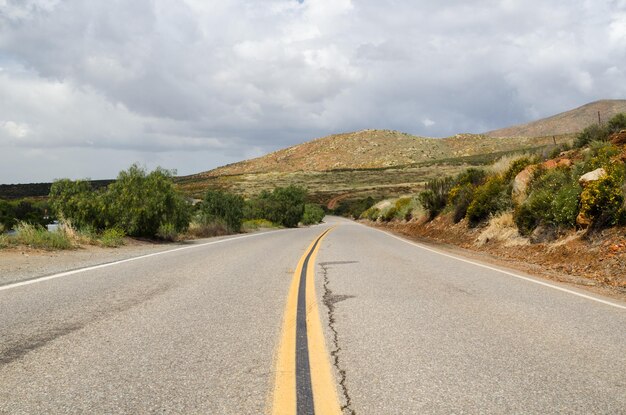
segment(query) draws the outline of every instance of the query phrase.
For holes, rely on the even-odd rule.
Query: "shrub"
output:
[[[286,187],[277,187],[271,192],[264,191],[258,196],[247,203],[244,216],[249,219],[263,218],[286,227],[296,227],[301,220],[304,213],[305,201],[307,194],[306,189],[296,186],[290,186]]]
[[[189,223],[191,211],[188,203],[176,190],[173,183],[173,172],[159,168],[148,174],[145,169],[133,164],[127,171],[120,172],[116,181],[103,191],[94,192],[89,182],[85,181],[58,180],[53,183],[50,193],[50,203],[55,212],[61,217],[69,220],[80,229],[91,228],[97,230],[103,230],[109,228],[117,228],[132,236],[155,237],[162,225],[171,224],[177,232],[185,231]]]
[[[514,160],[504,174],[504,182],[512,182],[519,173],[525,169],[529,165],[535,164],[535,160],[528,157],[522,157]]]
[[[206,224],[217,221],[223,222],[230,232],[240,232],[244,214],[244,199],[240,196],[217,190],[209,190],[205,195],[204,199],[200,208],[202,217],[202,222]]]
[[[156,236],[161,226],[167,224],[171,224],[176,232],[182,232],[187,228],[190,220],[191,211],[189,205],[175,188],[172,180],[173,172],[159,168],[148,174],[144,169],[135,164],[126,171],[120,172],[116,181],[110,185],[106,194],[106,198],[110,213],[110,220],[107,227],[115,226],[121,229],[129,235],[151,237]]]
[[[415,199],[412,197],[403,197],[398,199],[397,199],[394,205],[395,209],[396,209],[395,218],[405,220],[409,220],[412,218],[412,214],[416,206]]]
[[[454,223],[458,223],[460,221],[466,216],[467,210],[473,198],[475,188],[485,182],[486,178],[486,173],[483,169],[470,168],[458,174],[454,181],[454,185],[448,194],[448,203],[452,209]]]
[[[16,234],[12,237],[16,243],[29,246],[35,248],[48,250],[65,249],[69,249],[73,248],[72,242],[66,233],[61,231],[49,232],[39,225],[35,225],[24,222],[20,222],[15,228]]]
[[[510,195],[510,187],[500,175],[490,177],[483,185],[475,189],[473,198],[467,209],[467,217],[471,226],[475,226],[480,222],[486,219],[491,215],[510,209],[512,206],[512,201]]]
[[[325,213],[323,209],[319,205],[313,204],[305,204],[304,211],[302,218],[302,223],[305,225],[310,225],[319,223],[324,219]]]
[[[101,245],[105,247],[116,247],[121,246],[125,244],[124,239],[125,235],[122,229],[115,228],[111,228],[103,231],[99,239]]]
[[[354,219],[358,218],[376,202],[371,196],[365,198],[353,199],[341,200],[332,213],[339,216],[349,217]]]
[[[279,226],[265,219],[250,219],[248,220],[243,221],[242,226],[244,230],[245,231],[256,230],[260,228],[276,228]]]
[[[422,192],[418,195],[418,199],[422,206],[428,212],[429,219],[433,219],[445,208],[449,193],[454,183],[452,178],[445,178],[441,179],[434,179],[427,182],[426,186],[426,190]]]
[[[47,202],[43,201],[33,201],[24,199],[10,201],[0,200],[0,223],[7,229],[11,229],[19,222],[25,222],[33,224],[37,224],[43,226],[47,225],[50,221],[46,218],[46,213],[48,206]]]
[[[594,141],[607,141],[609,137],[610,133],[607,127],[602,125],[592,124],[584,129],[581,133],[578,134],[574,141],[574,148],[581,148],[589,144]]]
[[[359,218],[367,219],[372,221],[376,221],[379,217],[381,213],[379,209],[373,206],[372,206],[361,214]]]
[[[619,222],[622,214],[624,201],[624,196],[622,188],[626,174],[625,169],[623,164],[613,164],[606,167],[607,172],[606,176],[594,182],[589,183],[582,192],[580,198],[580,214],[589,219],[592,223],[594,228],[598,228],[615,225]]]
[[[284,188],[280,187],[276,188],[272,193],[273,209],[268,219],[273,222],[281,224],[286,227],[296,227],[300,221],[303,215],[306,196],[307,194],[305,189],[295,186],[289,186]]]
[[[574,142],[574,148],[580,148],[590,144],[594,141],[601,141],[606,142],[611,134],[626,129],[626,113],[619,113],[614,116],[604,125],[593,124],[585,128],[576,138]]]
[[[449,198],[449,202],[452,207],[453,222],[456,223],[460,222],[466,216],[468,207],[469,207],[473,199],[475,187],[470,184],[464,184],[455,186],[451,191]]]
[[[618,132],[624,129],[626,129],[626,113],[619,113],[612,117],[608,122],[607,126],[610,133]]]
[[[160,239],[171,242],[176,240],[178,236],[178,232],[176,230],[174,225],[170,223],[162,223],[157,231],[156,236]]]
[[[186,232],[186,237],[197,238],[203,238],[226,235],[230,233],[226,225],[222,222],[203,223],[196,221],[192,221],[189,226]]]
[[[49,198],[51,207],[58,217],[69,220],[75,225],[79,227],[91,226],[100,229],[105,228],[110,219],[108,211],[101,194],[94,192],[89,181],[85,180],[78,180],[74,181],[67,179],[55,180],[51,187]]]
[[[570,169],[566,168],[558,168],[550,170],[541,170],[540,175],[531,182],[529,197],[516,209],[514,219],[522,235],[529,235],[539,224],[559,228],[574,227],[578,213],[579,199],[581,189]]]
[[[392,206],[386,210],[382,212],[381,218],[383,221],[388,222],[392,220],[396,217],[397,213],[397,210],[395,206]]]

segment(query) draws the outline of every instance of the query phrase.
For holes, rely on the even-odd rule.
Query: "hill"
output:
[[[306,187],[317,202],[327,203],[339,197],[346,199],[371,196],[376,198],[418,191],[428,179],[443,175],[451,175],[470,165],[483,165],[506,153],[542,149],[553,144],[553,137],[542,137],[507,139],[478,135],[462,134],[442,139],[419,137],[397,131],[383,130],[365,130],[356,132],[332,135],[274,152],[262,157],[236,163],[198,174],[178,178],[177,183],[187,195],[200,198],[207,188],[217,188],[248,196],[279,186],[294,184]],[[569,141],[571,137],[563,136],[558,139],[559,143]]]
[[[572,110],[568,111],[543,119],[524,124],[496,130],[484,134],[490,137],[531,137],[557,135],[576,133],[580,131],[589,125],[598,122],[598,113],[600,113],[601,121],[605,122],[616,114],[626,112],[626,100],[600,100],[582,106]]]
[[[338,134],[320,138],[298,145],[277,151],[261,157],[228,165],[193,176],[208,177],[257,173],[283,173],[304,171],[319,172],[338,170],[371,169],[383,169],[453,158],[464,157],[545,145],[552,142],[552,137],[537,137],[509,140],[481,135],[461,134],[443,139],[419,137],[397,131],[385,130],[363,130],[357,132]]]

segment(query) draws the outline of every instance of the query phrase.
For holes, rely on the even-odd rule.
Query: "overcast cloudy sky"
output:
[[[134,162],[178,170],[179,174],[195,173],[332,133],[372,128],[395,129],[418,135],[440,137],[462,132],[480,132],[551,115],[601,98],[626,98],[626,0],[515,0],[493,1],[450,0],[439,2],[428,0],[131,0],[0,0],[0,183],[49,181],[55,178],[110,178]]]

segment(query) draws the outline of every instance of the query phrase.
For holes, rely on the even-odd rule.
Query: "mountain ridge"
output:
[[[524,137],[531,137],[555,135],[572,134],[580,131],[589,125],[598,122],[598,113],[600,113],[600,121],[605,122],[613,116],[617,114],[626,112],[626,100],[620,100],[616,99],[612,100],[607,99],[590,102],[579,107],[544,118],[526,123],[511,126],[486,132],[483,134],[492,137],[507,137],[511,138]]]
[[[417,136],[398,131],[369,129],[325,136],[275,151],[259,157],[230,164],[207,171],[187,176],[188,177],[209,177],[264,173],[285,173],[303,171],[317,172],[348,169],[372,169],[408,165],[443,159],[473,156],[482,154],[549,145],[567,140],[591,123],[596,122],[598,111],[605,120],[620,112],[626,112],[626,100],[599,100],[562,113],[524,124],[517,125],[480,134],[460,134],[445,138],[433,138]]]

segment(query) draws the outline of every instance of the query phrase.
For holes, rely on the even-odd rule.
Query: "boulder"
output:
[[[530,165],[520,172],[515,178],[513,182],[512,194],[512,198],[515,204],[519,205],[525,201],[528,195],[527,194],[528,187],[535,171],[538,165]],[[563,159],[548,160],[540,165],[545,169],[550,170],[559,167],[569,167],[572,165],[572,161],[567,158],[561,158]]]
[[[580,212],[577,217],[576,219],[576,223],[578,227],[582,229],[586,229],[590,227],[592,223],[592,220],[585,215],[584,213]]]
[[[515,204],[518,205],[522,204],[527,197],[527,190],[534,173],[537,168],[537,165],[530,165],[516,175],[513,182],[512,191],[512,198]]]
[[[587,186],[590,182],[593,182],[598,180],[606,176],[607,174],[604,168],[599,168],[595,170],[587,173],[583,175],[579,178],[579,183],[583,188]]]

